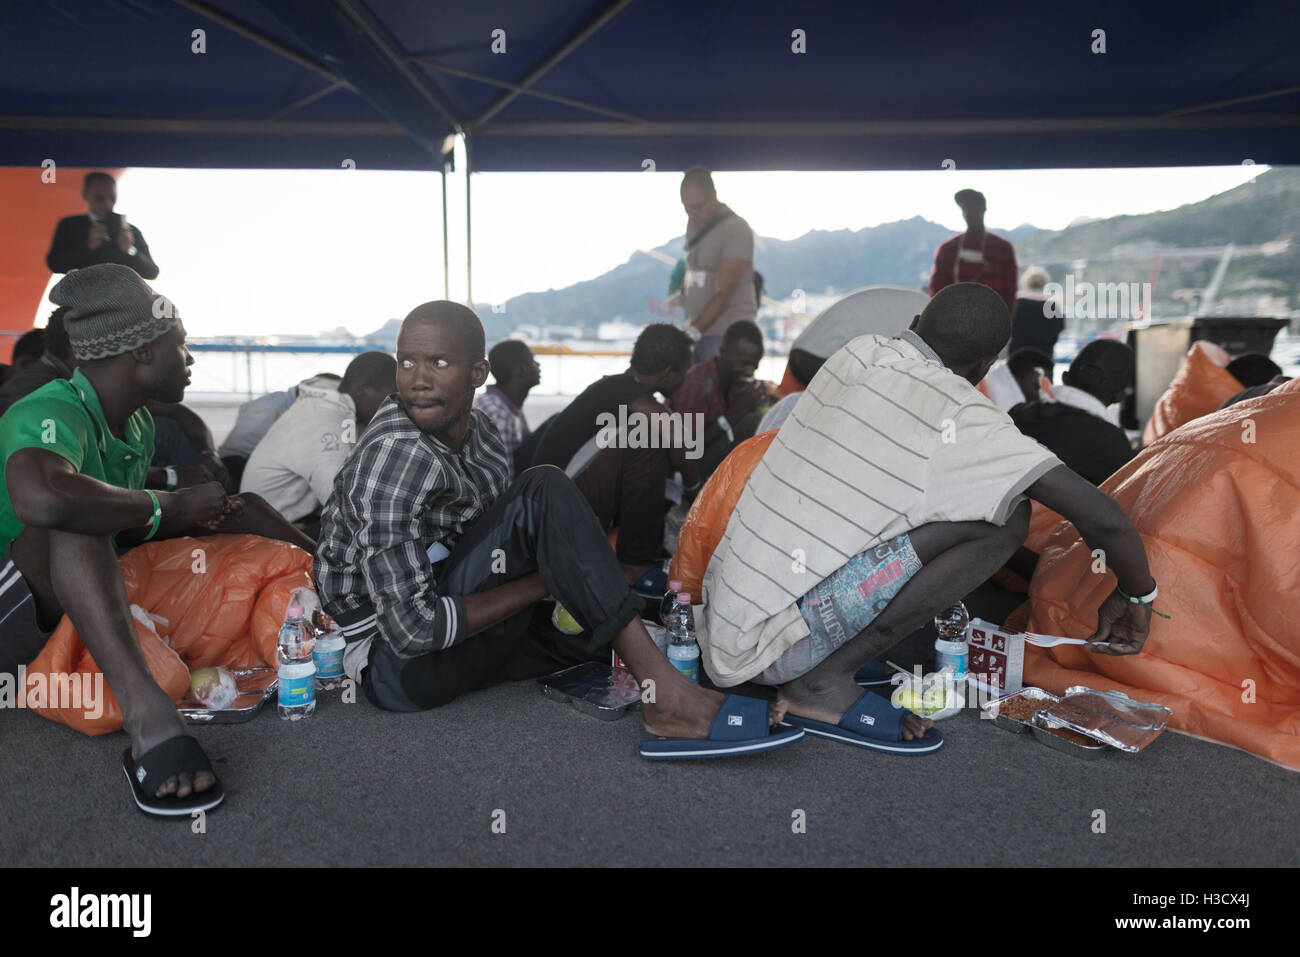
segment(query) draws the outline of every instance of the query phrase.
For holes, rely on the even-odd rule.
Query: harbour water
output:
[[[344,352],[285,352],[249,353],[235,349],[227,351],[196,351],[186,401],[206,419],[218,444],[231,427],[240,404],[256,396],[285,389],[317,373],[328,372],[342,375],[354,355]],[[566,405],[570,399],[599,378],[626,370],[631,355],[540,355],[541,382],[530,394],[523,410],[532,428]],[[1277,336],[1271,356],[1290,377],[1300,375],[1300,337],[1290,336],[1284,331]],[[759,365],[758,378],[779,383],[786,365],[786,356],[766,355]],[[1058,383],[1069,363],[1058,356],[1054,379]]]

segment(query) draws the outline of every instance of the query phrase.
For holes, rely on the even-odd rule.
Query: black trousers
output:
[[[663,449],[634,449],[614,447],[600,450],[573,481],[592,510],[601,526],[606,529],[618,528],[617,555],[619,561],[629,565],[650,565],[656,563],[663,548],[665,517],[668,505],[664,496],[665,486],[670,470],[668,452]]]
[[[373,642],[362,683],[369,699],[381,708],[397,711],[420,711],[440,706],[468,692],[503,682],[537,677],[588,660],[608,660],[610,643],[639,613],[643,603],[627,583],[589,504],[562,471],[550,465],[528,469],[467,531],[437,571],[439,595],[466,595],[482,592],[538,571],[548,591],[583,627],[583,633],[569,637],[550,626],[550,602],[537,603],[450,648],[406,659],[399,658],[381,638]]]

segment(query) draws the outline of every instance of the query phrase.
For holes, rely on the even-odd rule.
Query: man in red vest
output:
[[[966,232],[953,237],[943,243],[937,250],[929,290],[932,296],[945,287],[961,282],[976,282],[993,288],[1007,305],[1009,313],[1014,312],[1017,295],[1018,270],[1013,245],[1004,238],[987,232],[983,221],[986,205],[984,195],[972,189],[962,189],[953,197],[962,210],[967,226]]]

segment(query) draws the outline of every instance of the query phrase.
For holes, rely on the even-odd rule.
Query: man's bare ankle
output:
[[[810,699],[829,696],[834,693],[840,683],[831,676],[819,676],[811,677],[806,675],[795,679],[782,686],[780,690],[783,696],[799,699]]]

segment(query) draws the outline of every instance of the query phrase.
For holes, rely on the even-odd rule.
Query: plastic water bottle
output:
[[[284,720],[300,720],[313,714],[316,706],[315,681],[316,668],[313,658],[315,640],[300,606],[291,605],[278,637],[278,715]]]
[[[343,666],[343,658],[346,642],[340,629],[333,628],[316,637],[312,655],[315,668],[316,687],[320,690],[328,690],[341,686],[344,677]]]
[[[682,589],[682,581],[672,580],[668,582],[668,588],[661,602],[659,612],[659,622],[668,628],[670,616],[675,612],[677,595]]]
[[[935,644],[936,670],[951,668],[954,681],[962,681],[968,677],[968,627],[970,620],[968,611],[963,603],[959,602],[935,617],[934,621],[938,634]]]
[[[669,625],[669,643],[667,654],[669,661],[688,679],[698,684],[699,680],[699,649],[695,636],[690,593],[679,592],[676,601],[676,612]]]

